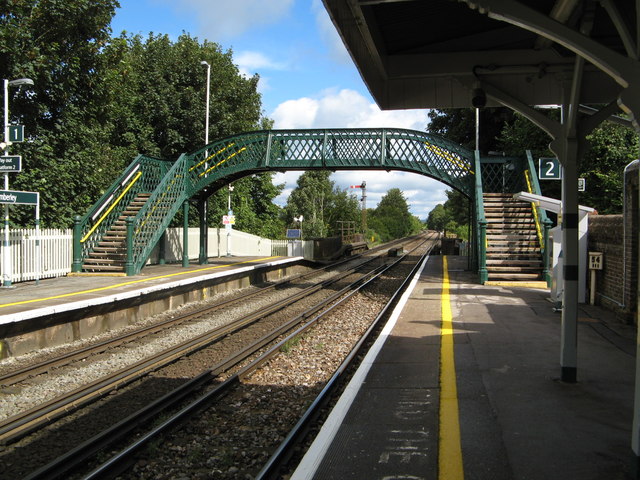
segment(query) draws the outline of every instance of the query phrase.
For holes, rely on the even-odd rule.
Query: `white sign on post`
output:
[[[589,269],[592,270],[602,270],[603,268],[603,253],[601,252],[589,252]]]

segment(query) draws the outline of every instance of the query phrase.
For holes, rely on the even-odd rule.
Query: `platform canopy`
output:
[[[640,0],[323,0],[327,10],[374,99],[382,109],[440,108],[505,105],[524,115],[548,133],[552,139],[550,146],[564,168],[562,183],[562,249],[564,256],[561,363],[561,380],[576,382],[577,360],[578,281],[581,274],[578,259],[578,224],[579,212],[577,186],[579,160],[587,147],[586,136],[606,119],[630,123],[640,132]],[[636,369],[637,380],[632,442],[635,462],[640,473],[640,355]],[[562,105],[561,121],[552,120],[533,106]],[[628,115],[626,119],[613,117],[622,111]]]
[[[563,85],[570,84],[575,70],[576,49],[593,51],[590,46],[598,46],[598,64],[603,62],[614,63],[628,56],[637,58],[636,31],[636,2],[629,0],[611,0],[595,2],[577,0],[465,1],[443,0],[323,0],[327,9],[372,96],[382,109],[471,107],[472,89],[481,85],[487,90],[489,106],[499,104],[489,90],[493,87],[505,96],[527,105],[559,104],[568,99]],[[587,62],[583,70],[580,98],[580,104],[606,104],[616,99],[624,86],[599,66]],[[557,38],[555,42],[541,35],[543,29]],[[610,55],[615,58],[608,60],[602,58]]]

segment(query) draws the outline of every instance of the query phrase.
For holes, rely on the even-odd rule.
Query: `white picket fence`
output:
[[[72,263],[72,229],[40,229],[40,249],[36,245],[36,229],[12,229],[9,236],[12,262],[11,283],[63,276],[70,272]],[[313,257],[313,243],[299,240],[270,240],[236,230],[215,229],[211,227],[208,232],[208,257],[226,256],[228,252],[234,256],[298,256]],[[165,257],[167,263],[182,261],[183,228],[167,229],[167,239]],[[190,228],[188,234],[188,256],[192,260],[199,258],[199,228]],[[5,274],[3,245],[0,241],[0,269],[3,279]],[[155,247],[147,264],[158,264],[158,247]]]
[[[12,271],[11,279],[12,283],[17,282],[33,280],[40,278],[50,278],[65,275],[70,272],[72,261],[72,229],[52,229],[40,230],[40,247],[37,246],[37,234],[35,229],[13,229],[8,232],[11,251]],[[4,254],[4,240],[0,246],[0,268],[3,280],[7,273],[3,264]]]

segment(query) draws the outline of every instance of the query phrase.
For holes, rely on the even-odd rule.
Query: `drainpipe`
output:
[[[623,185],[623,271],[622,275],[623,279],[622,290],[622,303],[618,305],[624,310],[626,310],[626,294],[625,296],[627,279],[627,239],[626,235],[627,225],[626,219],[627,215],[627,194],[626,190],[627,182],[627,177],[630,167],[638,164],[639,160],[634,160],[625,166],[624,172]]]

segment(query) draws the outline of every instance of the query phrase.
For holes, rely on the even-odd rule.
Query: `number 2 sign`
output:
[[[562,172],[560,163],[557,158],[539,158],[539,179],[544,180],[553,179],[560,180],[562,177]]]

